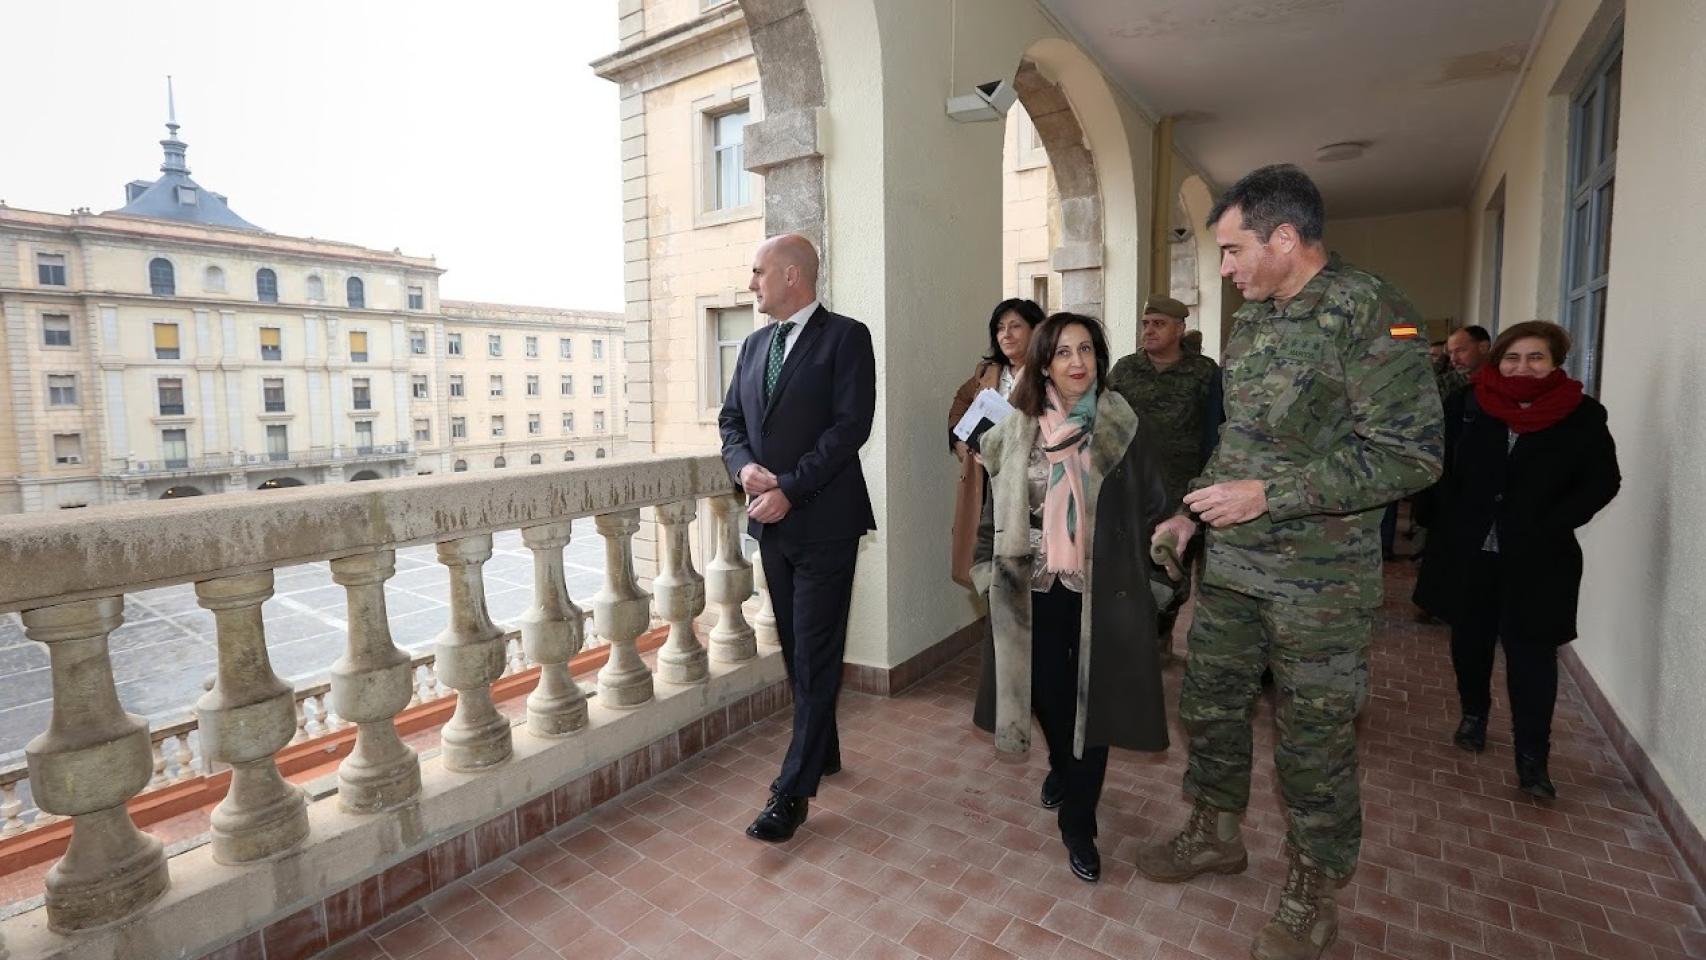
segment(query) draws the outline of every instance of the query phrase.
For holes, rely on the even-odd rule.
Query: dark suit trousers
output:
[[[1073,757],[1079,666],[1082,595],[1056,583],[1049,592],[1032,592],[1032,705],[1047,743],[1051,769],[1063,783],[1066,792],[1056,817],[1063,840],[1095,839],[1097,832],[1096,813],[1109,755],[1108,747],[1086,745],[1082,759]]]
[[[802,544],[789,544],[770,527],[765,527],[760,541],[762,562],[776,616],[782,652],[794,697],[793,734],[783,763],[777,789],[784,795],[814,797],[826,766],[840,765],[840,750],[835,711],[841,680],[858,539],[842,539]]]
[[[1487,717],[1491,704],[1491,681],[1497,644],[1504,647],[1515,750],[1520,754],[1542,757],[1547,756],[1558,683],[1556,645],[1549,641],[1523,638],[1516,604],[1534,599],[1505,597],[1498,554],[1477,552],[1463,581],[1467,586],[1458,621],[1451,625],[1451,651],[1463,713]]]

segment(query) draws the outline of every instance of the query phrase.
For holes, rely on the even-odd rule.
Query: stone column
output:
[[[755,585],[759,596],[759,606],[753,617],[753,623],[756,640],[759,645],[769,649],[780,649],[780,638],[772,599],[764,572],[761,551],[755,551],[752,567]]]
[[[745,618],[743,605],[753,592],[753,571],[742,552],[741,525],[745,518],[741,498],[731,494],[712,497],[710,503],[715,529],[715,555],[706,568],[707,595],[718,611],[717,623],[710,633],[710,657],[718,662],[733,663],[752,659],[756,654],[755,631]]]
[[[53,697],[49,728],[28,742],[26,756],[35,803],[45,812],[73,818],[72,836],[64,856],[47,872],[45,898],[50,929],[65,933],[111,923],[134,913],[163,894],[169,880],[161,842],[137,829],[125,803],[144,788],[152,776],[152,752],[145,720],[124,711],[117,697],[108,650],[108,636],[122,621],[123,597],[106,597],[29,610],[21,615],[28,638],[44,644],[49,651]]]
[[[528,730],[541,737],[558,737],[578,732],[589,723],[585,696],[569,674],[567,662],[584,646],[583,611],[571,601],[566,588],[562,550],[571,541],[572,523],[564,521],[522,529],[523,542],[533,551],[535,604],[522,616],[520,626],[523,644],[528,656],[540,665],[539,683],[527,699]]]
[[[663,530],[661,568],[653,583],[653,591],[660,614],[669,624],[668,638],[657,659],[659,677],[666,682],[684,684],[703,682],[708,676],[707,654],[694,634],[694,619],[706,608],[705,580],[693,569],[690,547],[690,526],[696,515],[696,504],[692,499],[661,505],[655,508],[658,521]]]
[[[402,742],[393,717],[407,706],[413,692],[411,656],[394,645],[389,630],[383,585],[395,572],[394,551],[385,549],[333,560],[330,565],[334,581],[346,587],[348,632],[346,653],[331,667],[331,697],[337,716],[357,724],[356,741],[351,753],[338,765],[340,807],[353,812],[376,812],[405,803],[419,796],[422,781],[416,753]]]
[[[273,593],[273,573],[265,572],[200,581],[195,586],[199,604],[214,613],[217,622],[218,666],[213,687],[199,699],[196,706],[205,755],[232,767],[228,793],[211,815],[214,860],[229,864],[260,860],[290,850],[306,838],[309,830],[304,792],[282,779],[274,754],[289,743],[297,731],[293,690],[274,674],[267,652],[261,606]]]
[[[634,574],[632,537],[639,527],[639,509],[625,509],[597,516],[594,521],[599,534],[605,539],[606,565],[604,586],[593,602],[595,628],[610,646],[609,659],[598,675],[599,698],[605,706],[616,708],[637,706],[651,700],[654,693],[652,675],[637,652],[636,640],[650,625],[650,596],[639,587]]]
[[[508,761],[513,751],[509,721],[495,709],[489,685],[502,676],[505,663],[503,632],[491,621],[487,613],[481,565],[492,556],[492,538],[488,533],[437,543],[438,560],[450,569],[451,622],[436,640],[436,670],[441,682],[459,691],[454,713],[441,732],[442,754],[446,768],[467,773]]]

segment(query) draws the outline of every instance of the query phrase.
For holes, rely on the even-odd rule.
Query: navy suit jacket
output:
[[[874,356],[870,331],[862,324],[820,306],[807,322],[784,363],[773,397],[767,405],[764,398],[764,376],[772,341],[781,325],[776,322],[754,331],[741,345],[735,373],[719,417],[723,459],[736,483],[744,466],[755,462],[774,473],[791,506],[787,515],[774,526],[786,542],[801,543],[860,537],[877,526],[857,453],[871,433],[876,397]],[[749,532],[756,539],[765,525],[750,521]]]

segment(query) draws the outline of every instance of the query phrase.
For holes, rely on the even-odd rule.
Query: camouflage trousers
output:
[[[1182,683],[1179,712],[1190,742],[1185,791],[1218,809],[1242,812],[1249,799],[1252,758],[1252,713],[1265,667],[1272,667],[1277,689],[1275,769],[1289,815],[1288,842],[1337,878],[1349,877],[1358,860],[1362,830],[1355,722],[1369,695],[1368,653],[1373,610],[1304,606],[1260,599],[1221,587],[1202,585],[1189,638],[1190,655]]]

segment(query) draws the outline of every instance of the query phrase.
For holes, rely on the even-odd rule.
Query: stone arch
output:
[[[163,500],[204,495],[204,491],[192,485],[178,485],[170,487],[163,491],[159,498]]]
[[[380,475],[376,472],[372,470],[362,470],[350,477],[350,482],[376,480],[381,479]]]
[[[1102,317],[1104,310],[1102,267],[1104,242],[1101,192],[1095,162],[1081,125],[1061,85],[1046,77],[1031,58],[1023,58],[1013,80],[1018,99],[1038,132],[1055,179],[1060,217],[1060,245],[1051,253],[1051,268],[1062,276],[1061,304],[1064,310]]]
[[[294,477],[285,476],[268,479],[257,485],[257,490],[268,490],[304,486],[304,481]]]
[[[826,104],[824,74],[816,30],[805,0],[739,0],[758,68],[766,118],[747,126],[744,133],[745,169],[765,178],[765,232],[768,237],[787,232],[799,233],[812,241],[823,257],[822,281],[826,290],[830,255],[827,243],[824,159],[819,147],[818,112]]]

